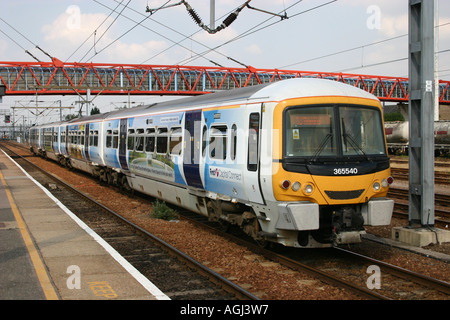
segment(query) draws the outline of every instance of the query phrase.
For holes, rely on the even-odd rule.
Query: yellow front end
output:
[[[384,225],[389,223],[392,213],[393,201],[386,199],[392,179],[387,155],[381,106],[379,100],[351,97],[333,97],[316,97],[286,100],[278,104],[274,110],[274,131],[282,133],[274,136],[273,146],[274,154],[272,165],[272,185],[275,199],[282,204],[284,215],[289,216],[288,220],[297,221],[296,228],[299,233],[299,244],[306,246],[310,237],[322,243],[329,241],[340,243],[349,243],[356,242],[364,232],[363,225]],[[280,228],[285,225],[285,221],[277,224]]]
[[[386,197],[389,189],[390,168],[373,174],[359,176],[346,176],[342,177],[326,176],[313,176],[309,174],[304,174],[289,172],[283,169],[282,164],[274,162],[273,166],[276,173],[273,177],[273,188],[276,201],[307,201],[316,203],[319,205],[340,205],[366,203],[373,198],[379,198]]]

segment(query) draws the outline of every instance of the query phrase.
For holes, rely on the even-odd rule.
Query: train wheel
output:
[[[123,191],[133,194],[133,190],[128,183],[127,177],[124,175],[123,174],[120,178],[120,186]]]
[[[70,170],[74,169],[73,168],[72,163],[71,165],[71,160],[68,158],[66,158],[66,162],[64,163],[66,163],[66,167]]]
[[[223,220],[219,220],[218,222],[219,230],[223,232],[228,232],[230,230],[231,226],[232,225],[228,222]]]
[[[261,228],[258,220],[256,216],[253,212],[251,212],[247,211],[243,213],[243,222],[241,226],[244,232],[255,240],[259,246],[263,247],[267,247],[269,243],[266,239],[262,238],[259,234],[261,230]]]

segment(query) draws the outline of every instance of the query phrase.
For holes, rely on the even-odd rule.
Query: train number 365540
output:
[[[354,175],[358,174],[358,169],[356,168],[334,168],[334,175]]]

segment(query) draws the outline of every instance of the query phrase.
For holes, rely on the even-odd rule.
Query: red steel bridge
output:
[[[398,102],[408,102],[409,98],[408,83],[408,78],[355,74],[300,71],[296,70],[257,69],[250,66],[246,68],[187,66],[147,65],[129,64],[75,63],[63,62],[53,57],[53,62],[10,62],[0,61],[0,84],[6,86],[6,95],[65,95],[86,94],[87,90],[94,94],[122,95],[126,94],[139,95],[199,95],[221,90],[226,90],[276,81],[292,78],[321,78],[334,80],[358,87],[377,96],[381,101]],[[450,81],[440,81],[439,89],[439,99],[441,104],[450,104]]]

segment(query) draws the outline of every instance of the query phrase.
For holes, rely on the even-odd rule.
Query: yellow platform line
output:
[[[30,255],[31,260],[37,274],[38,279],[43,290],[45,296],[47,300],[59,300],[58,296],[52,284],[48,275],[45,267],[30,235],[19,211],[17,207],[10,191],[7,185],[3,175],[0,170],[0,179],[5,187],[5,191],[7,196],[13,213],[25,244]]]

